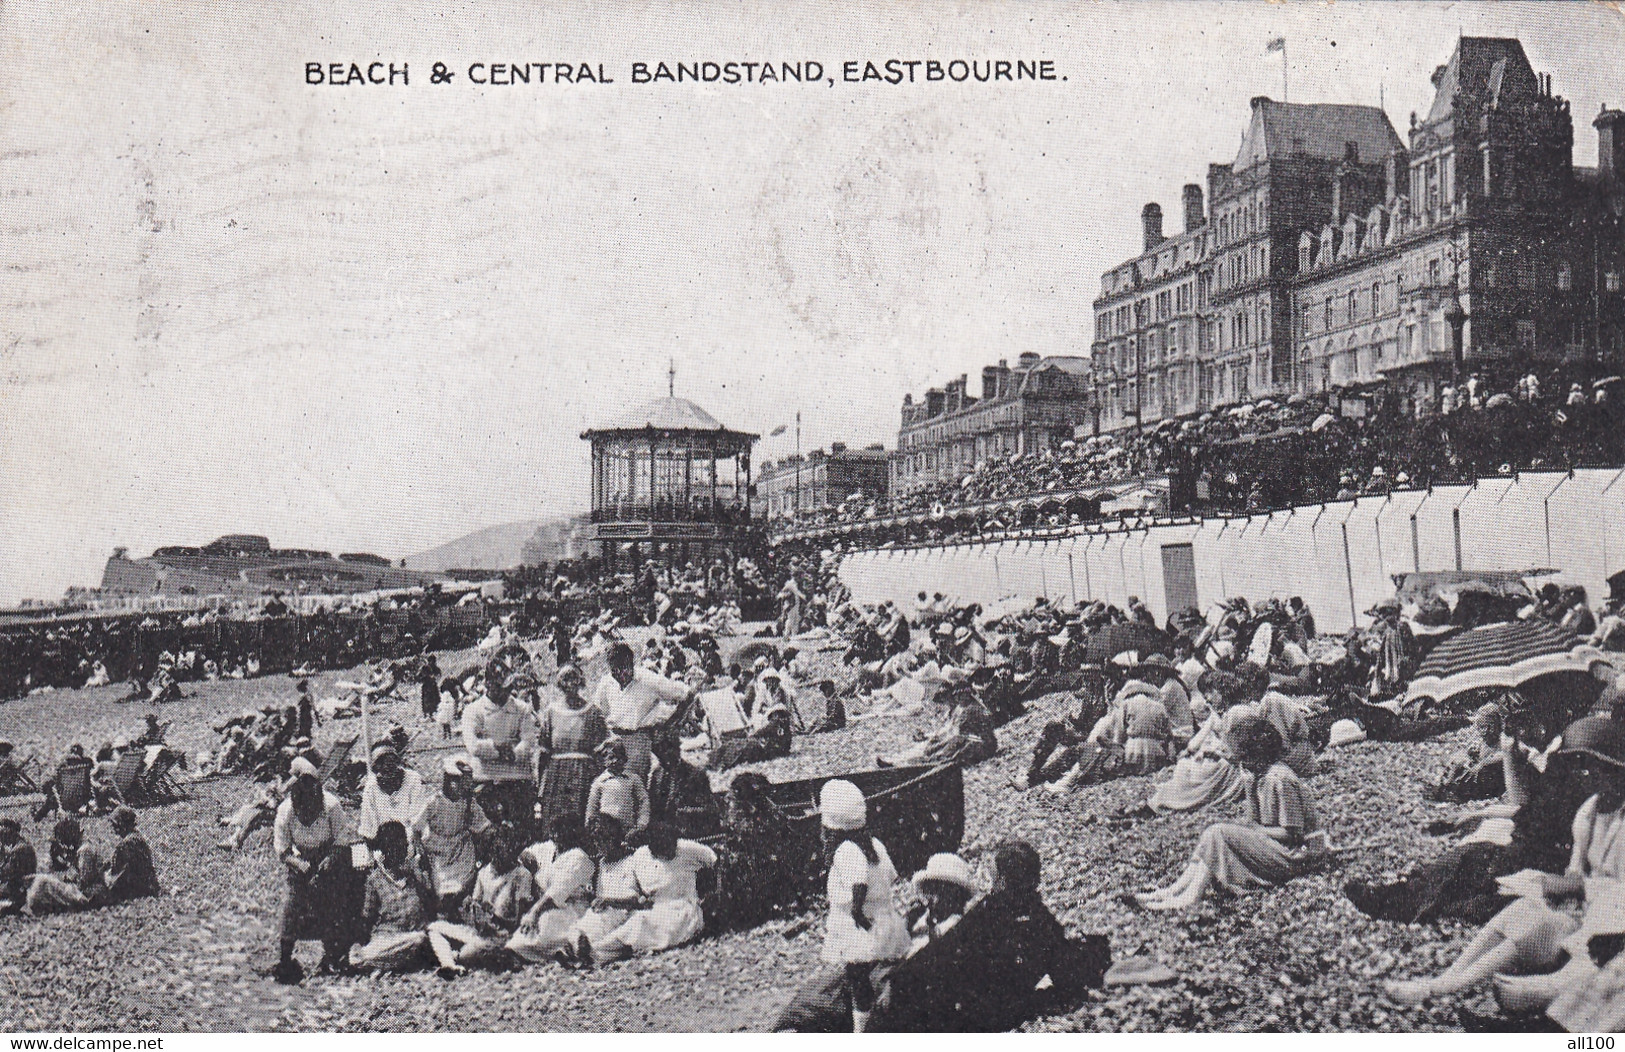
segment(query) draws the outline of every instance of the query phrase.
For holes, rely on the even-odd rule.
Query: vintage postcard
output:
[[[552,4],[12,2],[0,21],[0,1028],[21,1048],[146,1052],[195,1034],[407,1035],[452,1032],[1611,1032],[1625,1027],[1625,19],[1617,3],[675,0]]]

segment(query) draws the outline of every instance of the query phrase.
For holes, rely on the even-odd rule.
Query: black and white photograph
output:
[[[706,0],[288,3],[4,0],[0,28],[0,1029],[15,1049],[164,1052],[193,1035],[304,1035],[352,1047],[377,1034],[684,1033],[1547,1034],[1545,1048],[1609,1049],[1625,1017],[1625,19],[1618,3],[1250,0]]]

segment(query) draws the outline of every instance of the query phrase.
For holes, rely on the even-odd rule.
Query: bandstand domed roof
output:
[[[655,400],[627,411],[608,422],[593,429],[595,431],[616,431],[653,429],[676,431],[718,431],[727,429],[706,410],[689,400],[673,396]]]

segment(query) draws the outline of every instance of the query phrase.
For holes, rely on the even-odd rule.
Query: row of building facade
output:
[[[1594,119],[1600,151],[1596,168],[1573,165],[1573,116],[1547,75],[1535,73],[1517,39],[1465,37],[1433,77],[1435,96],[1426,117],[1412,115],[1407,147],[1379,107],[1285,103],[1255,97],[1241,148],[1231,165],[1210,165],[1206,187],[1184,187],[1184,232],[1164,238],[1158,205],[1145,206],[1143,252],[1104,274],[1095,309],[1094,365],[1099,431],[1109,431],[1249,401],[1387,380],[1424,403],[1453,370],[1503,362],[1625,357],[1621,179],[1625,172],[1625,113],[1605,108]],[[1462,329],[1458,363],[1454,322]]]
[[[1462,37],[1449,61],[1433,73],[1434,99],[1425,118],[1412,114],[1407,146],[1380,107],[1253,100],[1241,146],[1231,164],[1210,164],[1205,185],[1187,184],[1182,191],[1182,231],[1165,235],[1161,205],[1144,206],[1142,251],[1102,275],[1088,357],[1023,355],[1013,369],[1004,362],[983,369],[981,398],[969,394],[966,375],[904,403],[889,489],[900,495],[956,478],[988,457],[1042,452],[1067,439],[1130,429],[1257,400],[1388,382],[1419,406],[1430,405],[1452,373],[1582,359],[1625,365],[1625,114],[1605,107],[1594,119],[1600,150],[1595,168],[1573,165],[1573,115],[1546,75],[1535,72],[1516,38]]]

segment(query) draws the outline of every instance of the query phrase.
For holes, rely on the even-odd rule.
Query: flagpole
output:
[[[1281,49],[1283,70],[1283,103],[1289,102],[1288,61],[1287,45],[1283,36]]]
[[[795,485],[795,505],[792,522],[798,520],[801,509],[801,489],[800,485],[801,471],[801,414],[799,409],[796,414],[796,462]]]

